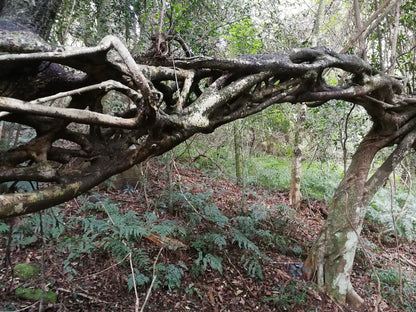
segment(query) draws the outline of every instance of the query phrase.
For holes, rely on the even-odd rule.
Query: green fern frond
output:
[[[181,279],[184,274],[184,273],[183,269],[172,264],[170,264],[166,269],[165,277],[166,283],[166,284],[170,290],[174,288],[179,288],[181,284]]]
[[[134,279],[137,287],[138,286],[142,286],[149,282],[150,278],[145,275],[135,268],[134,269]],[[131,274],[130,273],[127,283],[129,292],[130,291],[134,288],[133,278],[133,275]]]
[[[254,252],[258,255],[261,255],[261,253],[257,245],[255,244],[244,235],[243,233],[236,229],[233,229],[233,231],[234,235],[232,239],[232,243],[234,243],[236,242],[240,248],[248,249]]]

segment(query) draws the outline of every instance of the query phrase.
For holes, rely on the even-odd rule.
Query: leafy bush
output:
[[[0,221],[0,233],[4,234],[8,234],[11,228],[12,229],[10,246],[17,249],[37,242],[40,234],[40,214],[31,214],[21,219],[19,223],[15,224],[12,228],[3,221]],[[63,221],[64,214],[59,208],[55,207],[45,212],[42,213],[43,229],[43,233],[46,238],[54,240],[59,238],[64,231],[66,226]]]
[[[291,279],[287,284],[278,286],[275,290],[273,296],[263,298],[263,302],[273,302],[280,310],[285,311],[294,311],[307,306],[307,302],[306,302],[308,286],[303,282],[297,280]]]
[[[403,272],[402,281],[400,279],[399,271],[393,268],[381,269],[376,268],[376,272],[380,281],[381,286],[382,290],[382,296],[390,301],[403,308],[407,311],[414,311],[416,308],[416,303],[414,300],[416,293],[416,282],[410,278]],[[402,288],[403,302],[400,302],[400,292],[399,287],[401,281],[402,283]],[[372,275],[373,280],[375,281],[375,277],[376,276]]]
[[[393,215],[396,220],[396,226],[399,235],[410,241],[414,241],[416,238],[416,198],[414,189],[409,195],[408,191],[398,189],[396,194],[393,197],[393,202],[391,204],[391,191],[387,188],[382,188],[377,192],[367,209],[366,219],[372,222],[381,224],[387,227],[386,233],[393,233],[393,219],[391,205],[393,204]]]

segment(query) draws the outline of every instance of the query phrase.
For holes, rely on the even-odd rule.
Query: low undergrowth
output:
[[[138,186],[116,190],[99,191],[82,196],[75,200],[42,213],[0,222],[0,242],[2,267],[0,273],[0,310],[15,311],[31,305],[33,301],[19,299],[14,291],[23,284],[33,288],[43,284],[45,289],[58,293],[57,302],[49,303],[50,311],[61,311],[63,306],[68,311],[95,311],[99,310],[124,311],[133,309],[136,296],[147,311],[197,311],[203,309],[213,311],[224,309],[235,311],[333,311],[334,304],[319,293],[313,283],[304,281],[302,266],[308,247],[324,221],[320,212],[320,202],[309,201],[296,210],[287,205],[287,194],[270,189],[266,182],[261,188],[257,184],[242,190],[229,181],[207,178],[202,171],[188,168],[183,171],[177,168],[175,183],[171,189],[167,187],[163,165],[159,163],[153,168],[156,177],[149,177]],[[393,265],[376,270],[381,282],[383,299],[387,306],[386,311],[412,311],[416,309],[413,300],[416,288],[413,270],[404,272]],[[358,270],[355,287],[365,292],[363,296],[373,299],[376,293],[375,279],[368,265]],[[33,279],[24,281],[11,273],[16,264],[28,262],[40,266],[43,273]],[[325,196],[320,190],[324,176],[310,182],[318,197]],[[386,262],[378,258],[383,252],[374,247],[373,254],[379,263]],[[265,168],[280,167],[283,163],[270,161]],[[256,169],[261,177],[261,167],[267,162],[259,162]],[[410,248],[402,251],[405,255],[413,252]],[[147,293],[150,299],[144,303]]]

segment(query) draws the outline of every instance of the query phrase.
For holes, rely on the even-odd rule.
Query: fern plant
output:
[[[244,251],[241,261],[248,275],[261,279],[263,278],[261,262],[268,259],[260,250],[259,246],[253,241],[256,240],[268,244],[273,240],[273,235],[269,230],[265,230],[264,224],[269,221],[270,217],[266,208],[261,206],[255,206],[250,210],[250,214],[246,216],[235,216],[230,218],[222,213],[212,201],[212,190],[205,193],[192,194],[188,192],[176,197],[182,207],[186,209],[186,217],[189,224],[194,227],[198,227],[198,234],[188,236],[189,245],[197,251],[197,257],[192,268],[192,272],[197,275],[202,274],[209,267],[222,273],[222,259],[225,246],[236,246]]]

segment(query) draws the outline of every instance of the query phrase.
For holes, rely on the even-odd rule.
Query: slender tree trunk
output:
[[[169,151],[166,156],[167,156],[166,168],[167,172],[168,194],[168,201],[167,205],[168,207],[168,211],[172,216],[174,212],[173,209],[173,178],[172,169],[173,155],[172,151]]]
[[[349,303],[356,307],[362,305],[362,299],[355,293],[350,280],[355,254],[358,242],[358,236],[361,231],[366,207],[363,199],[366,182],[373,158],[379,150],[378,139],[374,131],[370,131],[370,133],[365,137],[353,157],[349,168],[337,189],[330,207],[327,221],[319,237],[315,242],[305,263],[305,267],[310,278],[314,275],[318,284],[329,295],[341,303]]]
[[[318,10],[315,19],[314,26],[312,31],[311,40],[312,46],[316,46],[318,45],[320,41],[319,39],[319,35],[323,17],[324,17],[325,4],[325,0],[319,0],[318,6]]]
[[[392,41],[391,47],[392,46],[390,61],[390,66],[388,72],[389,76],[394,74],[394,69],[397,57],[397,44],[399,29],[400,12],[401,0],[400,0],[396,2],[395,13],[393,28]]]
[[[305,119],[306,109],[305,105],[300,105],[297,109],[297,118],[294,131],[295,131],[294,145],[292,157],[291,180],[289,195],[290,204],[297,208],[300,206],[303,197],[300,190],[302,177],[302,159],[303,159],[301,147],[301,137],[304,123]]]
[[[384,41],[382,37],[382,33],[381,29],[380,24],[377,24],[376,30],[377,34],[378,46],[377,48],[379,52],[379,59],[380,67],[380,71],[383,72],[385,71],[384,57],[383,56],[384,51],[383,47],[384,45]],[[377,10],[379,5],[378,2],[378,0],[375,0],[374,3],[375,9]]]
[[[238,121],[237,121],[233,123],[233,133],[234,141],[235,163],[235,168],[237,183],[237,185],[241,187],[244,185],[243,170],[243,166],[242,145],[242,139],[240,130],[238,126]]]
[[[361,16],[359,0],[354,0],[353,4],[354,12],[355,24],[357,31],[359,47],[359,55],[365,60],[367,59],[366,54],[366,50],[365,39],[363,33],[359,31],[363,28],[362,27]]]

